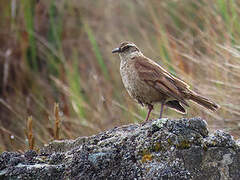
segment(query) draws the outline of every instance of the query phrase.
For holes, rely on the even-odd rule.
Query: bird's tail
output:
[[[189,99],[192,100],[200,105],[202,105],[204,107],[213,111],[215,111],[221,107],[217,104],[202,96],[195,93],[196,92],[191,92],[190,95]]]

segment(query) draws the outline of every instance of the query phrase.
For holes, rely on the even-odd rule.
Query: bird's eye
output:
[[[130,46],[126,46],[122,48],[122,52],[125,51],[130,48]]]

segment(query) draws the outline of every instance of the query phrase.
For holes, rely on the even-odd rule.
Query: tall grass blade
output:
[[[94,52],[97,59],[97,61],[103,74],[106,79],[109,79],[109,75],[106,64],[105,63],[102,56],[98,45],[93,32],[91,28],[86,21],[84,24],[84,28],[88,36],[90,42],[92,46]]]
[[[26,30],[28,34],[29,48],[28,54],[26,56],[29,66],[35,71],[39,70],[38,69],[37,59],[36,42],[34,35],[34,8],[35,4],[34,1],[28,0],[23,0],[24,12],[24,17],[26,25]]]
[[[83,94],[80,92],[82,92],[81,83],[81,76],[79,72],[78,65],[79,60],[77,54],[77,52],[75,51],[73,59],[73,63],[72,67],[69,67],[66,69],[67,73],[67,77],[69,85],[69,86],[71,93],[71,100],[73,104],[74,108],[79,116],[82,118],[85,118],[85,111],[83,106],[84,98]]]

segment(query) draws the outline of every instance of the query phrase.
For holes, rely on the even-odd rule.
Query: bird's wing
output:
[[[188,85],[176,78],[175,78],[169,73],[159,65],[151,60],[144,57],[134,57],[135,61],[134,62],[135,67],[141,80],[145,81],[146,83],[154,88],[160,92],[181,102],[187,106],[189,106],[187,102],[184,100],[183,95],[181,91],[182,88]],[[181,87],[178,87],[178,85],[181,86]]]

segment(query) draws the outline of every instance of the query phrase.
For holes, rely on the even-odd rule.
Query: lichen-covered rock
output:
[[[190,119],[171,120],[167,119],[159,119],[143,124],[133,124],[115,128],[90,137],[82,137],[75,140],[71,140],[55,141],[49,144],[38,153],[34,151],[28,151],[23,154],[11,152],[5,152],[0,155],[0,179],[99,179],[198,179],[210,179],[214,180],[223,179],[240,179],[240,150],[239,145],[229,134],[219,131],[209,135],[206,122],[200,118],[194,118]]]

